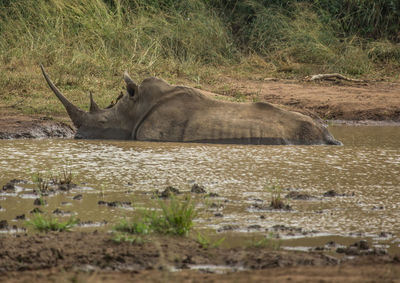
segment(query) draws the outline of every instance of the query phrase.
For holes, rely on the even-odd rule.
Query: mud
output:
[[[232,96],[241,101],[264,101],[283,106],[288,109],[300,112],[304,114],[330,120],[359,121],[367,121],[362,123],[374,123],[374,121],[393,121],[400,122],[400,82],[384,82],[374,81],[363,83],[347,82],[343,81],[325,82],[309,82],[282,80],[272,81],[235,79],[229,78],[225,78],[217,93],[227,96]]]
[[[298,277],[299,270],[305,270],[304,277],[309,271],[321,278],[329,278],[327,270],[338,276],[343,276],[341,270],[346,269],[352,270],[349,274],[357,275],[361,280],[360,273],[366,271],[366,267],[374,269],[379,267],[379,272],[375,274],[373,278],[384,275],[388,278],[396,278],[400,271],[399,258],[384,254],[380,255],[368,253],[362,256],[337,258],[320,252],[299,252],[277,251],[262,247],[252,248],[203,248],[195,241],[189,238],[151,236],[146,238],[143,244],[133,244],[126,242],[116,243],[110,234],[96,231],[91,233],[78,232],[53,233],[29,235],[10,235],[1,237],[0,246],[0,280],[13,282],[27,280],[37,282],[57,279],[65,281],[69,278],[79,276],[83,278],[92,278],[92,276],[100,276],[97,280],[111,282],[127,277],[139,279],[143,277],[156,282],[163,278],[177,278],[181,281],[225,281],[234,279],[239,282],[243,282],[247,278],[277,279],[272,275],[286,271],[286,275],[294,274]],[[369,250],[365,243],[359,243],[355,248],[359,250]],[[385,272],[389,267],[393,274]]]
[[[1,111],[3,112],[0,118],[0,139],[10,139],[33,138],[72,138],[74,135],[74,129],[69,125],[62,122],[55,121],[50,119],[46,117],[37,117],[27,116],[19,114],[11,114]]]

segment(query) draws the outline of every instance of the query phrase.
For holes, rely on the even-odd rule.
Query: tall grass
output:
[[[38,63],[44,64],[55,82],[73,102],[83,109],[88,110],[88,92],[92,90],[99,105],[106,106],[116,97],[122,86],[119,79],[124,70],[129,71],[133,77],[139,80],[151,75],[161,76],[174,83],[183,81],[195,85],[218,85],[218,74],[227,74],[257,73],[287,77],[300,77],[312,73],[333,71],[356,76],[392,76],[400,67],[400,2],[393,0],[368,1],[364,0],[290,0],[286,1],[270,0],[198,0],[134,0],[69,0],[2,0],[0,6],[0,104],[28,113],[54,114],[66,112],[50,93],[41,76]]]
[[[194,0],[186,1],[191,4],[185,14],[178,10],[164,10],[142,4],[138,1],[135,5],[120,1],[108,1],[112,6],[101,0],[72,1],[50,0],[16,0],[0,4],[0,55],[1,71],[7,75],[0,78],[0,89],[7,89],[9,93],[18,92],[18,97],[8,95],[6,104],[17,106],[24,105],[27,112],[38,112],[43,113],[64,112],[61,106],[48,105],[45,100],[41,103],[28,103],[43,96],[48,100],[50,96],[37,67],[40,62],[45,65],[57,85],[72,97],[72,101],[82,108],[88,109],[88,92],[92,87],[99,104],[105,107],[119,92],[120,87],[116,83],[124,70],[128,70],[134,78],[155,75],[172,78],[178,76],[193,76],[199,65],[222,64],[232,58],[234,52],[231,39],[218,17],[207,9],[205,5]],[[114,88],[114,92],[102,92]]]

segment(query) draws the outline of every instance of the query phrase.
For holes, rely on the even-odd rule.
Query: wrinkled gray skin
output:
[[[218,101],[210,98],[191,88],[180,86],[172,86],[159,78],[147,78],[138,86],[125,72],[124,79],[127,85],[127,91],[112,108],[100,109],[94,101],[90,93],[90,112],[82,111],[67,100],[53,84],[41,65],[43,74],[50,87],[65,107],[76,128],[76,138],[91,139],[107,139],[176,142],[198,142],[244,144],[318,144],[339,145],[338,141],[334,139],[324,126],[305,115],[280,109],[268,103],[234,103]]]

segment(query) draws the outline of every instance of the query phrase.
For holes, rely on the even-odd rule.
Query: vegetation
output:
[[[126,233],[122,233],[116,232],[118,233],[114,233],[113,241],[119,244],[123,242],[127,242],[133,244],[140,244],[144,243],[144,239],[142,237],[135,235],[131,235]]]
[[[35,213],[32,219],[27,221],[26,222],[27,225],[32,227],[36,230],[40,232],[58,231],[56,232],[68,231],[72,228],[77,224],[79,223],[79,219],[78,219],[73,216],[72,216],[66,221],[62,222],[58,219],[51,216],[43,216],[43,215],[39,213]]]
[[[72,180],[73,182],[74,175],[70,167],[65,165],[62,169],[55,174],[51,172],[44,173],[36,172],[31,175],[32,181],[35,187],[34,188],[35,193],[41,196],[41,197],[49,194],[49,193],[54,191],[54,185],[66,185],[68,186],[73,185]]]
[[[285,202],[281,196],[281,190],[282,190],[280,186],[275,184],[273,184],[269,186],[267,184],[265,187],[271,194],[271,198],[270,207],[274,209],[284,209],[289,210],[291,209],[289,205],[290,204],[285,203]]]
[[[200,233],[198,233],[197,237],[197,241],[201,246],[202,248],[206,249],[210,248],[214,248],[218,247],[225,241],[225,237],[223,237],[217,240],[213,241],[209,238],[205,236]]]
[[[143,235],[144,234],[148,234],[154,232],[162,234],[170,234],[182,236],[187,236],[193,225],[193,220],[196,216],[196,212],[192,200],[187,196],[182,202],[173,196],[168,200],[158,199],[158,210],[148,209],[142,211],[139,219],[133,219],[129,221],[125,219],[115,226],[114,230],[118,232]]]
[[[250,241],[247,245],[250,248],[269,248],[275,250],[276,250],[280,249],[281,243],[279,240],[273,239],[273,234],[270,233],[268,236],[263,237],[260,239],[254,239]]]
[[[37,0],[2,0],[0,4],[0,72],[4,74],[0,78],[0,104],[27,113],[56,114],[65,112],[46,86],[38,68],[39,63],[44,64],[57,85],[81,108],[88,110],[88,92],[93,91],[98,104],[104,107],[117,96],[122,85],[120,78],[124,70],[129,71],[134,78],[141,79],[150,75],[160,76],[174,83],[184,83],[200,87],[203,83],[218,88],[220,75],[247,77],[303,77],[310,74],[325,72],[338,72],[353,76],[394,78],[400,69],[400,2],[395,0],[362,1],[358,0],[290,0],[286,1],[266,0],[227,1],[223,0],[135,0],[89,0],[85,1]]]
[[[41,173],[37,172],[35,173],[33,173],[31,177],[34,185],[34,190],[38,195],[42,196],[48,194],[50,188],[49,181],[50,180],[46,179],[45,178]]]
[[[51,176],[51,180],[53,184],[66,185],[71,185],[74,177],[74,175],[70,167],[69,166],[65,166],[56,174]]]

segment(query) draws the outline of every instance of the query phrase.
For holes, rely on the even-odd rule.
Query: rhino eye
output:
[[[136,89],[134,85],[132,84],[128,84],[127,87],[127,91],[130,97],[133,97],[135,94]]]

